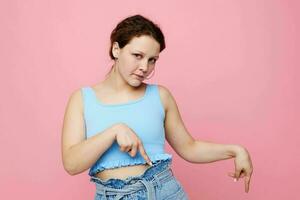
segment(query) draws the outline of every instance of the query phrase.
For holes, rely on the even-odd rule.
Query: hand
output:
[[[134,157],[136,154],[136,153],[138,149],[140,153],[147,163],[152,166],[152,163],[150,159],[146,153],[141,140],[138,137],[134,131],[125,124],[121,123],[119,124],[117,124],[116,129],[116,137],[115,135],[116,140],[120,147],[120,150],[124,152],[128,152],[130,156]]]
[[[249,188],[251,176],[253,171],[253,168],[250,156],[248,152],[245,148],[241,147],[240,149],[236,151],[235,162],[235,172],[229,172],[228,175],[234,178],[235,178],[234,181],[238,181],[239,178],[241,178],[245,177],[245,192],[249,193]]]

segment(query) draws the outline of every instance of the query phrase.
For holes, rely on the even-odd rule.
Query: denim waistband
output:
[[[106,195],[110,195],[114,194],[118,195],[114,199],[120,199],[125,195],[133,193],[141,189],[145,189],[146,188],[148,199],[155,199],[155,192],[154,187],[160,185],[169,180],[169,178],[173,176],[173,173],[170,167],[172,162],[171,158],[166,160],[161,160],[155,163],[145,171],[142,175],[136,176],[130,176],[124,180],[120,179],[114,179],[114,178],[104,181],[98,178],[99,177],[92,176],[90,180],[96,183],[96,192],[103,194],[106,199]]]

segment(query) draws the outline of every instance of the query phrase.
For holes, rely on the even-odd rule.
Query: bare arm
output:
[[[235,168],[235,173],[229,173],[228,175],[237,179],[240,178],[245,177],[245,191],[248,192],[249,190],[250,179],[253,171],[252,161],[248,152],[247,149],[240,145],[228,144],[219,144],[207,141],[199,140],[195,140],[187,130],[180,115],[178,107],[174,98],[168,89],[162,86],[159,87],[164,106],[166,114],[165,120],[166,138],[175,151],[184,159],[190,162],[195,163],[208,163],[221,160],[227,159],[234,158]]]
[[[113,143],[115,139],[116,133],[115,126],[110,126],[112,127],[106,129],[102,132],[97,134],[92,137],[85,139],[84,125],[83,112],[83,103],[80,89],[78,90],[71,95],[66,108],[63,125],[62,132],[62,155],[63,165],[66,171],[71,175],[75,175],[85,171],[93,165],[101,156]]]
[[[162,99],[166,108],[165,126],[166,134],[166,138],[169,143],[172,147],[178,154],[181,157],[187,161],[194,163],[207,163],[219,160],[233,158],[240,149],[239,145],[221,144],[203,141],[195,140],[188,131],[182,119],[175,99],[169,90],[163,86],[159,87]]]
[[[238,145],[232,144],[220,144],[207,141],[199,140],[195,140],[192,145],[186,147],[190,153],[188,158],[190,162],[195,163],[209,163],[217,161],[222,160],[233,158],[236,156],[239,151],[242,151],[242,147]]]

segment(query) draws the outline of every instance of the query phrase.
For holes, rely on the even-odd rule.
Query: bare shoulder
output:
[[[69,147],[77,142],[82,140],[84,139],[83,118],[83,102],[82,98],[81,89],[75,89],[71,94],[69,97],[65,112],[63,123],[63,131],[62,129],[63,135],[63,142],[65,147]]]
[[[80,110],[78,111],[83,111],[83,98],[81,90],[81,88],[78,88],[71,92],[71,93],[69,97],[68,103],[68,107],[72,108],[70,109],[74,109],[76,108]]]
[[[83,115],[83,107],[82,102],[83,102],[81,93],[81,89],[75,89],[71,94],[69,97],[65,112],[64,119],[63,118],[62,137],[62,152],[63,156],[64,168],[66,165],[66,160],[67,152],[73,145],[77,144],[82,141],[85,140],[85,133]]]
[[[171,100],[172,101],[173,101],[173,97],[171,91],[166,87],[162,85],[158,84],[157,83],[158,87],[160,96],[165,110],[166,111],[168,110],[168,106]]]

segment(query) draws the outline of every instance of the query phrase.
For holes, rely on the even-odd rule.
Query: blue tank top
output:
[[[82,87],[81,90],[83,95],[84,109],[84,117],[86,138],[92,137],[96,134],[100,133],[106,129],[117,123],[124,123],[135,132],[142,142],[145,150],[150,159],[153,163],[159,160],[163,160],[172,159],[172,155],[164,152],[165,138],[164,120],[165,116],[164,108],[159,95],[158,85],[154,84],[147,84],[144,96],[136,100],[133,100],[125,103],[117,104],[104,104],[98,99],[94,90],[90,87]],[[139,152],[136,153],[135,157],[131,157],[127,152],[122,152],[118,144],[115,140],[112,144],[91,167],[88,175],[93,176],[97,173],[106,169],[132,165],[145,164],[146,162]]]

